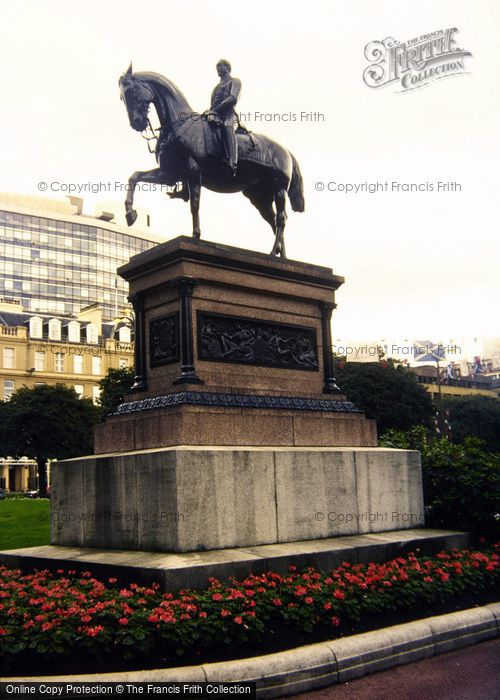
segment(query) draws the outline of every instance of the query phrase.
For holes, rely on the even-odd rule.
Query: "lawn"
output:
[[[35,546],[46,545],[50,543],[50,503],[48,499],[13,499],[7,498],[0,500],[0,550],[12,549]]]

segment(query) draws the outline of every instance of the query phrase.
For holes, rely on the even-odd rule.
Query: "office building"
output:
[[[104,321],[111,321],[127,304],[128,284],[116,274],[116,269],[134,255],[164,241],[151,233],[119,225],[114,211],[99,209],[94,217],[83,214],[83,200],[73,197],[63,201],[9,194],[0,194],[0,298],[18,301],[27,312],[63,315],[76,315],[81,308],[96,302],[100,304]],[[142,227],[147,229],[150,217],[144,214],[139,220]]]

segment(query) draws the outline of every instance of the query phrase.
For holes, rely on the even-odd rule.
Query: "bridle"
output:
[[[147,114],[149,111],[149,104],[153,101],[143,97],[140,87],[136,79],[127,76],[122,79],[123,90],[124,94],[128,92],[132,93],[134,104],[139,110],[141,109]],[[161,131],[161,128],[153,129],[149,116],[147,116],[147,127],[141,132],[141,136],[147,141],[148,151],[153,155],[156,151],[156,142],[152,148],[151,141],[157,141],[159,137],[159,133],[155,133]]]

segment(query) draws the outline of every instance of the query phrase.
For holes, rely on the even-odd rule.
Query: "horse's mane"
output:
[[[169,79],[155,72],[143,71],[139,72],[134,72],[133,76],[139,79],[143,79],[147,81],[152,81],[158,83],[166,89],[173,97],[182,99],[189,107],[189,104],[182,91]]]

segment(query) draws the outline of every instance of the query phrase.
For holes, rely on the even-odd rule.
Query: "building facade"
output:
[[[94,216],[83,215],[83,200],[76,197],[59,200],[0,193],[0,400],[8,400],[18,388],[61,383],[74,388],[79,395],[96,401],[99,393],[98,382],[106,375],[108,368],[133,366],[133,342],[128,300],[128,285],[115,271],[133,256],[164,241],[149,231],[149,215],[141,211],[135,227],[120,225],[123,218],[112,205],[99,208]],[[0,445],[0,488],[19,491],[36,488],[36,464],[26,459],[15,461],[2,454]]]
[[[27,313],[18,302],[0,300],[0,400],[9,400],[13,393],[22,387],[33,387],[44,384],[54,385],[60,383],[72,387],[82,397],[89,398],[96,402],[99,396],[99,382],[110,368],[133,367],[132,318],[126,313],[111,322],[103,321],[101,307],[97,304],[84,308],[75,316],[69,317],[38,313]],[[36,487],[36,465],[28,460],[15,461],[2,454],[0,445],[0,488],[21,491]]]
[[[16,300],[29,312],[62,315],[76,315],[81,308],[96,302],[100,304],[104,320],[109,321],[127,304],[128,284],[116,274],[117,267],[128,261],[130,257],[164,241],[151,233],[121,226],[115,222],[115,212],[99,210],[94,218],[83,214],[83,200],[73,197],[63,201],[9,194],[0,194],[0,298]],[[142,226],[147,228],[150,216],[141,217]]]

